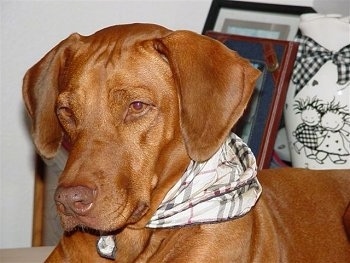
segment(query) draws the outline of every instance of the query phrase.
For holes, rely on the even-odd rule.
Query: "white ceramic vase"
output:
[[[291,82],[288,90],[284,112],[288,141],[290,148],[292,163],[293,167],[303,167],[313,169],[333,169],[350,168],[350,115],[349,111],[350,99],[350,70],[350,49],[350,18],[337,15],[305,14],[301,16],[299,27],[303,36],[300,41],[299,50]],[[307,48],[312,53],[306,53]],[[329,57],[320,63],[327,56]]]

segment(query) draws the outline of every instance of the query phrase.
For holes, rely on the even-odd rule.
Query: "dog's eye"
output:
[[[76,124],[75,117],[73,112],[70,108],[62,106],[57,108],[57,113],[58,117],[63,125],[66,126],[68,127],[66,128],[73,128]]]
[[[140,101],[133,101],[129,106],[128,111],[126,116],[126,120],[129,121],[130,121],[138,117],[140,117],[144,115],[148,110],[150,108],[150,104]]]
[[[140,101],[136,101],[132,103],[131,102],[129,109],[130,111],[138,113],[136,112],[140,112],[144,110],[147,106],[148,105]]]
[[[63,116],[67,118],[71,118],[73,115],[72,110],[67,107],[60,107],[57,109],[57,113],[61,116]]]
[[[149,104],[139,101],[134,101],[136,102],[132,102],[129,106],[128,114],[140,114],[144,112],[149,106]]]

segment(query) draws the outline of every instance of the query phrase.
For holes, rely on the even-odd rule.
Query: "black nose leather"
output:
[[[66,215],[78,215],[83,216],[87,214],[92,207],[94,202],[94,190],[84,186],[75,186],[73,187],[57,187],[55,194],[55,199],[56,205],[59,211],[60,212]]]

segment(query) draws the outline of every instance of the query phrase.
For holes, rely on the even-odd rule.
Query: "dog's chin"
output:
[[[74,232],[75,230],[79,230],[92,229],[97,231],[108,232],[116,230],[125,227],[126,221],[124,217],[118,218],[104,218],[102,214],[102,216],[85,216],[73,215],[59,214],[62,227],[65,232]]]
[[[69,217],[61,218],[61,223],[63,228],[65,232],[72,232],[76,230],[81,230],[85,232],[88,230],[90,230],[86,232],[95,231],[101,233],[107,233],[111,232],[116,231],[125,227],[126,226],[126,222],[117,222],[107,221],[102,219],[94,219],[94,220],[90,218],[79,218],[71,216],[72,217]]]
[[[121,216],[116,218],[106,218],[102,215],[97,217],[87,216],[81,216],[63,215],[65,214],[60,215],[61,222],[63,229],[67,232],[71,232],[77,229],[89,229],[103,233],[113,232],[124,228],[128,225],[137,223],[147,212],[149,210],[149,206],[145,203],[140,202],[138,206],[132,211],[128,217]]]

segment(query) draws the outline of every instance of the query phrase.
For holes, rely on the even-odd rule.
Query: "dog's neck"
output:
[[[231,133],[223,144],[215,154],[206,162],[200,162],[191,161],[187,170],[177,183],[171,188],[148,223],[146,227],[153,228],[159,228],[176,227],[194,224],[209,223],[214,223],[240,217],[247,213],[255,204],[261,193],[261,187],[256,177],[256,161],[254,155],[245,143],[235,134]]]
[[[248,213],[257,201],[262,191],[261,186],[256,177],[256,161],[254,155],[245,143],[235,134],[231,133],[223,144],[219,149],[208,161],[199,163],[192,161],[184,174],[176,184],[171,188],[146,226],[146,228],[155,229],[177,227],[188,225],[220,222],[240,217]],[[104,236],[99,239],[97,248],[100,255],[109,258],[114,258],[116,247],[115,241],[113,236]]]

